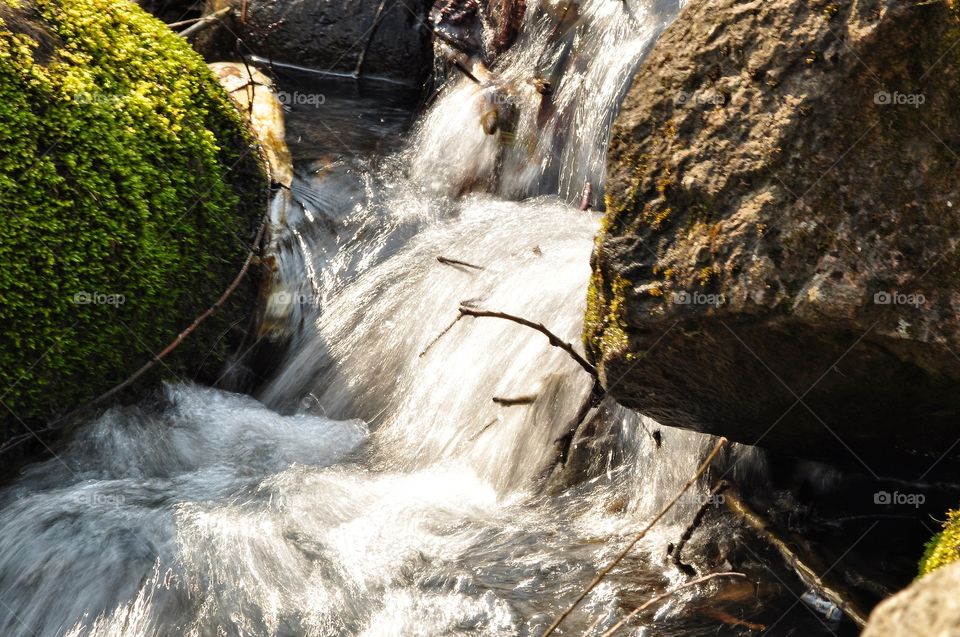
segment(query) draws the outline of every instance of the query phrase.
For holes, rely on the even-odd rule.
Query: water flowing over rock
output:
[[[615,398],[668,424],[709,431],[795,454],[838,461],[872,473],[899,472],[912,478],[957,460],[960,373],[956,236],[959,228],[960,185],[955,178],[960,124],[955,105],[960,84],[958,11],[953,3],[759,1],[692,1],[663,36],[637,75],[616,127],[609,152],[607,214],[595,250],[585,341]],[[881,460],[897,458],[880,470]]]

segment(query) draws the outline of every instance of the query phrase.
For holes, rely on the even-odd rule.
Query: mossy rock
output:
[[[960,557],[960,510],[954,510],[947,513],[947,519],[943,524],[943,531],[932,538],[928,544],[919,564],[919,572],[921,576],[925,575],[937,569],[957,561]]]
[[[237,274],[247,254],[265,208],[268,184],[257,148],[240,115],[196,52],[164,25],[126,0],[0,0],[0,201],[3,213],[0,225],[0,442],[37,428],[97,396],[143,365],[207,308],[211,306]],[[247,283],[233,295],[227,307],[205,324],[159,368],[163,377],[215,379],[222,362],[238,344],[231,331],[254,304],[255,287]]]

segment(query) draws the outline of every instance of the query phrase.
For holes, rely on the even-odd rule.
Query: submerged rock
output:
[[[913,478],[930,469],[943,470],[960,458],[960,339],[958,270],[960,118],[955,102],[960,89],[960,12],[955,3],[890,1],[696,0],[686,7],[640,68],[616,125],[608,157],[607,212],[595,250],[584,341],[612,396],[666,424],[704,430],[797,455],[846,463],[871,473],[900,473]]]
[[[953,564],[918,580],[905,590],[880,604],[873,612],[861,637],[954,637],[960,625],[960,596],[956,595],[960,587],[960,564]]]
[[[268,183],[257,148],[240,115],[199,56],[184,41],[133,4],[122,0],[41,0],[13,5],[0,1],[0,193],[5,213],[0,221],[0,393],[0,445],[20,439],[36,444],[30,433],[110,389],[148,361],[218,299],[240,270],[265,210]],[[250,281],[239,287],[227,304],[156,369],[163,376],[215,381],[241,341],[244,323],[256,299],[256,286]],[[17,457],[3,454],[3,471],[14,468]],[[32,449],[19,445],[13,453]]]

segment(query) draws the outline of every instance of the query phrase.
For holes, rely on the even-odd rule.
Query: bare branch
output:
[[[794,548],[775,533],[771,523],[747,504],[736,490],[731,489],[725,496],[724,502],[731,511],[750,526],[759,537],[765,541],[780,554],[786,564],[791,567],[803,583],[813,589],[821,596],[835,605],[862,629],[867,624],[867,614],[851,598],[848,592],[842,592],[837,585],[826,582],[825,579],[831,569],[823,567],[812,553],[806,551],[807,555],[799,555],[800,547]]]
[[[493,397],[492,401],[497,404],[506,407],[528,405],[534,403],[537,399],[537,395],[525,395],[527,396],[507,397]]]
[[[200,315],[183,331],[160,352],[125,380],[108,391],[89,402],[57,420],[52,425],[69,420],[88,409],[106,401],[130,386],[167,357],[178,347],[204,322],[218,311],[235,291],[247,273],[255,255],[258,250],[267,226],[266,219],[261,225],[254,240],[253,246],[247,256],[239,273],[213,305]]]
[[[682,535],[680,539],[670,552],[672,553],[672,563],[680,570],[688,576],[692,577],[697,574],[695,569],[688,564],[682,562],[682,553],[683,549],[692,536],[696,529],[699,528],[706,513],[711,506],[717,502],[716,497],[724,491],[730,486],[728,482],[722,480],[710,490],[709,498],[704,501],[691,522]]]
[[[475,265],[461,260],[453,259],[443,256],[437,256],[436,258],[438,262],[445,265],[454,266],[461,266],[467,268],[479,270],[484,270],[484,267]]]
[[[461,316],[496,318],[513,322],[535,330],[545,335],[552,346],[557,347],[563,350],[588,373],[595,379],[599,378],[597,369],[575,350],[572,345],[559,338],[542,324],[509,314],[471,308],[461,305],[459,311]]]

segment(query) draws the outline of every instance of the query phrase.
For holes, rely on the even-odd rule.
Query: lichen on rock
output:
[[[0,198],[4,214],[0,223],[0,341],[1,440],[41,424],[81,404],[125,378],[171,340],[218,297],[240,269],[264,210],[268,185],[257,149],[239,114],[197,53],[165,26],[126,0],[0,0]],[[226,331],[249,309],[254,289],[242,289],[229,310],[215,317],[162,367],[164,375],[174,377],[212,376],[235,341]]]

